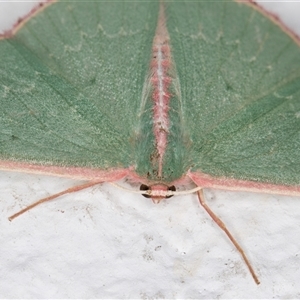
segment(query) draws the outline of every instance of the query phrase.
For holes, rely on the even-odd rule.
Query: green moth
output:
[[[228,236],[242,255],[255,281],[259,281],[243,251],[218,217],[204,203],[203,188],[213,188],[299,195],[300,148],[300,54],[298,38],[269,19],[254,5],[224,1],[212,2],[134,2],[130,3],[78,2],[48,3],[37,9],[11,31],[4,34],[0,43],[0,73],[0,100],[1,106],[0,129],[0,169],[64,176],[88,181],[83,184],[46,198],[13,215],[11,219],[42,202],[104,182],[112,182],[124,179],[140,184],[140,193],[156,202],[180,193],[177,187],[194,185],[192,191],[197,193],[201,204]]]

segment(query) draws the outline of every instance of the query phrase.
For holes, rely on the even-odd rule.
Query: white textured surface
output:
[[[0,298],[75,298],[228,298],[300,298],[300,279],[300,198],[273,195],[212,191],[206,190],[206,198],[211,208],[221,217],[233,234],[240,242],[251,261],[261,281],[261,286],[256,286],[238,253],[221,231],[198,204],[196,196],[172,198],[156,206],[145,198],[118,190],[106,184],[67,196],[40,206],[11,222],[6,218],[22,207],[40,198],[77,184],[72,180],[7,172],[0,172],[0,223]],[[266,3],[286,14],[289,21],[296,22],[300,12],[299,3],[280,3]],[[13,16],[11,12],[21,3],[0,3],[0,23]]]

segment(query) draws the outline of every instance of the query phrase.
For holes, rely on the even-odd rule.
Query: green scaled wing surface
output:
[[[158,3],[152,2],[143,3],[137,2],[81,2],[63,1],[50,5],[27,22],[12,38],[0,40],[0,155],[2,160],[61,166],[75,166],[96,168],[127,167],[134,164],[134,136],[140,108],[140,100],[151,56],[151,48],[157,22]]]
[[[182,108],[186,134],[191,138],[188,157],[192,171],[205,173],[215,177],[230,178],[289,185],[300,185],[300,49],[296,42],[274,23],[252,7],[244,4],[226,1],[181,1],[168,6],[167,26],[169,31],[173,56],[175,62],[181,89]]]

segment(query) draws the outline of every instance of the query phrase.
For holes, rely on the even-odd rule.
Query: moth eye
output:
[[[173,185],[169,187],[168,186],[168,191],[176,191],[176,187]],[[165,198],[170,198],[174,196],[172,195],[168,196]]]
[[[146,184],[141,184],[140,189],[142,191],[146,191],[150,190],[149,186],[145,185]],[[141,194],[146,198],[151,198],[151,196],[147,194]]]
[[[169,189],[167,190],[172,191],[176,191],[176,187],[173,185],[167,188]]]

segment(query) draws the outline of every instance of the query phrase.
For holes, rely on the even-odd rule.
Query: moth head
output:
[[[170,186],[168,186],[164,184],[154,184],[149,186],[144,184],[141,184],[140,189],[142,191],[146,191],[142,195],[147,198],[151,198],[154,203],[157,204],[163,199],[169,198],[173,196],[173,192],[177,191],[174,185]]]

